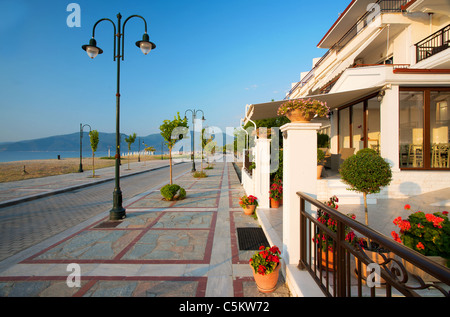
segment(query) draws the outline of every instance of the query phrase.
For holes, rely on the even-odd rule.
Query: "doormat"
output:
[[[259,250],[259,248],[262,244],[266,247],[270,247],[270,246],[262,228],[246,227],[248,228],[237,228],[237,232],[239,245],[239,250]]]

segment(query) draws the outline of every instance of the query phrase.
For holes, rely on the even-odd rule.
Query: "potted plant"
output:
[[[245,195],[240,198],[239,205],[244,209],[244,213],[247,215],[252,215],[258,205],[257,197],[256,197],[252,195],[246,196],[248,195]]]
[[[381,188],[390,184],[392,177],[392,172],[389,163],[384,159],[374,150],[367,148],[359,151],[345,160],[342,164],[339,171],[343,182],[350,186],[348,190],[356,191],[363,194],[365,215],[365,223],[368,227],[368,218],[367,195],[380,192]]]
[[[330,110],[326,103],[318,100],[307,98],[309,99],[298,99],[290,100],[282,104],[279,108],[277,112],[278,116],[285,116],[292,122],[309,122],[312,118],[316,116],[321,117],[328,116]]]
[[[323,165],[321,164],[325,158],[325,152],[319,149],[317,149],[317,179],[319,179],[321,178],[321,174],[323,169]]]
[[[447,211],[431,213],[427,213],[419,211],[410,214],[406,220],[399,217],[395,218],[393,222],[396,226],[400,228],[399,235],[396,231],[392,231],[391,234],[394,240],[428,257],[432,260],[444,266],[449,266],[450,252],[450,224]],[[412,273],[420,277],[426,282],[433,282],[438,280],[403,259],[403,263],[408,272]],[[407,211],[411,208],[409,204],[404,206]]]
[[[334,256],[333,239],[325,234],[318,232],[314,240],[320,252],[319,257],[319,266],[324,269],[327,268],[330,272],[334,271]],[[332,218],[328,213],[320,209],[319,209],[317,213],[317,220],[328,228],[331,232],[337,232],[337,221]],[[354,233],[350,228],[346,227],[345,230],[345,240],[350,243],[354,243],[356,241],[356,237]],[[329,201],[324,203],[328,206],[333,208],[337,210],[338,208],[337,202],[339,201],[336,195],[330,197]],[[353,214],[346,215],[354,219],[357,217]]]
[[[272,184],[269,191],[270,202],[272,208],[279,208],[281,199],[282,199],[283,191],[282,184],[280,179],[276,178]]]
[[[366,148],[359,151],[345,160],[342,164],[339,171],[341,175],[341,179],[351,187],[347,189],[363,193],[365,216],[365,224],[369,227],[367,200],[367,195],[380,192],[381,188],[390,184],[392,177],[392,172],[389,163],[384,159],[373,149]],[[383,265],[387,259],[392,258],[394,254],[365,238],[361,238],[360,243],[366,255],[374,262]],[[367,276],[366,267],[363,263],[361,275],[364,279]],[[355,262],[359,263],[357,257]],[[381,278],[381,283],[385,282]]]
[[[268,247],[260,246],[259,249],[252,257],[249,261],[257,287],[260,292],[267,293],[273,292],[276,288],[279,276],[280,262],[280,249],[276,246]]]

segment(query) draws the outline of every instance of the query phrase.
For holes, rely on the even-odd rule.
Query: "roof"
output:
[[[376,87],[372,87],[361,89],[334,93],[315,95],[308,96],[298,99],[308,99],[306,98],[316,99],[321,101],[326,102],[330,109],[334,109],[351,102],[359,99],[370,94],[375,92],[381,89],[381,85]],[[288,100],[281,100],[270,102],[257,104],[253,104],[249,105],[246,109],[246,116],[245,121],[248,121],[248,119],[254,120],[258,120],[272,118],[277,117],[277,111],[280,105]]]

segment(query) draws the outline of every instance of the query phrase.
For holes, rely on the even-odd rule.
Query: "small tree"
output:
[[[187,119],[181,119],[178,111],[176,116],[174,116],[174,120],[170,121],[171,120],[164,120],[162,125],[160,127],[161,135],[165,141],[167,146],[169,150],[169,157],[170,179],[170,185],[172,185],[172,149],[176,142],[183,138],[183,134],[176,128],[188,128]]]
[[[350,186],[349,190],[351,190],[363,193],[366,225],[368,226],[367,194],[378,193],[382,187],[389,185],[392,179],[392,175],[391,168],[388,162],[387,162],[372,149],[363,149],[346,159],[342,164],[340,168],[341,179]]]
[[[95,150],[96,152],[99,141],[99,134],[97,130],[93,130],[89,132],[90,139],[90,143],[92,151],[92,160],[93,168],[92,166],[93,173],[93,177],[95,177],[94,158],[95,154]]]
[[[131,144],[133,144],[135,142],[136,138],[136,133],[134,133],[130,135],[124,140],[127,142],[128,146],[128,169],[130,169],[129,165],[130,161],[130,156]]]
[[[149,146],[147,147],[146,145],[145,150],[147,152],[151,152],[152,154],[153,156],[155,151],[156,151],[155,147],[151,146]]]

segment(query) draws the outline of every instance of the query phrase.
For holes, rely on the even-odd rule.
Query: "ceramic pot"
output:
[[[245,215],[252,215],[254,212],[256,208],[256,205],[250,205],[245,208],[243,208],[244,210]]]
[[[323,165],[317,165],[317,179],[321,179],[322,169],[323,171]]]
[[[323,250],[321,250],[321,263],[320,268],[324,270],[328,270],[330,272],[334,272],[334,268],[333,264],[334,262],[334,258],[333,251],[329,250],[327,251],[328,255],[328,262],[326,256],[327,256],[326,252]]]
[[[295,110],[288,111],[286,114],[286,117],[292,122],[304,122],[302,123],[309,122],[314,116],[314,114],[308,113],[305,117],[299,109],[295,109]]]
[[[280,204],[280,200],[275,200],[271,198],[270,201],[271,204],[271,208],[279,208]]]
[[[384,258],[380,254],[379,252],[375,251],[364,250],[364,251],[369,258],[375,263],[381,264],[385,262]],[[368,274],[367,270],[367,266],[363,263],[361,261],[361,276],[363,281],[366,281]],[[392,252],[384,252],[383,254],[386,258],[387,259],[393,259],[396,255]],[[356,266],[355,271],[355,272],[358,276],[358,266],[359,260],[355,257]],[[385,284],[387,282],[382,278],[380,276],[380,286]],[[388,270],[391,266],[392,262],[391,262],[387,264],[387,265]]]
[[[254,279],[256,283],[258,290],[263,293],[269,293],[273,292],[276,288],[278,282],[279,274],[280,264],[278,264],[273,272],[272,273],[263,275],[255,272],[252,266],[250,265],[253,273]]]

